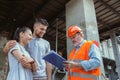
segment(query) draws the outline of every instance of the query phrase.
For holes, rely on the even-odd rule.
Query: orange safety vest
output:
[[[97,78],[100,74],[100,68],[98,68],[88,71],[83,70],[85,69],[76,68],[72,68],[68,70],[68,80],[97,80]],[[77,61],[75,62],[79,61],[78,62],[86,60],[89,60],[89,56],[88,55],[90,48],[93,43],[93,41],[88,41],[84,42],[82,46],[80,48],[75,54],[75,50],[77,49],[73,49],[70,54],[69,59],[70,60]],[[73,58],[74,56],[74,60]]]

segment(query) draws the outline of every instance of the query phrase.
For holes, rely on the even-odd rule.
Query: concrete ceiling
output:
[[[15,32],[16,27],[27,26],[31,27],[32,30],[32,27],[34,20],[35,17],[41,17],[47,19],[50,25],[48,29],[46,35],[45,33],[45,38],[52,44],[51,47],[53,49],[55,49],[56,26],[58,26],[58,51],[66,52],[66,33],[65,8],[65,4],[70,0],[0,0],[0,33],[6,33],[9,35],[8,37],[13,34],[14,30]],[[97,19],[99,33],[100,37],[100,41],[107,39],[110,37],[110,30],[115,30],[116,34],[116,35],[120,35],[120,0],[94,0],[95,7]]]

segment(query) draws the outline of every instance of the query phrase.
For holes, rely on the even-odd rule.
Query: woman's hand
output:
[[[21,63],[24,67],[32,70],[32,72],[35,72],[37,70],[37,66],[33,58],[28,58],[24,55],[23,55],[20,60]]]
[[[29,58],[24,55],[23,55],[19,58],[19,62],[23,65],[22,66],[29,69],[32,69],[31,62],[35,62],[34,61],[32,58]]]

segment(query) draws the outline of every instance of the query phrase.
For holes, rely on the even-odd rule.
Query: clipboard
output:
[[[64,70],[63,61],[66,61],[66,59],[61,56],[54,51],[50,51],[48,54],[43,57],[44,60],[52,64],[62,70],[63,68]]]

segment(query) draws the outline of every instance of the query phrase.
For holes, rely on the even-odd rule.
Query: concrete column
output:
[[[80,26],[81,26],[81,27],[84,31],[84,36],[86,40],[95,40],[99,42],[98,28],[97,26],[96,17],[94,4],[93,0],[70,0],[66,5],[66,30],[67,28],[67,27],[74,24]],[[73,47],[70,40],[67,38],[67,52],[69,56],[69,52],[73,49]],[[101,69],[103,75],[104,73],[103,62],[102,64],[101,62]],[[98,54],[99,58],[100,57],[102,63],[101,54]],[[102,80],[104,79],[99,79]]]

